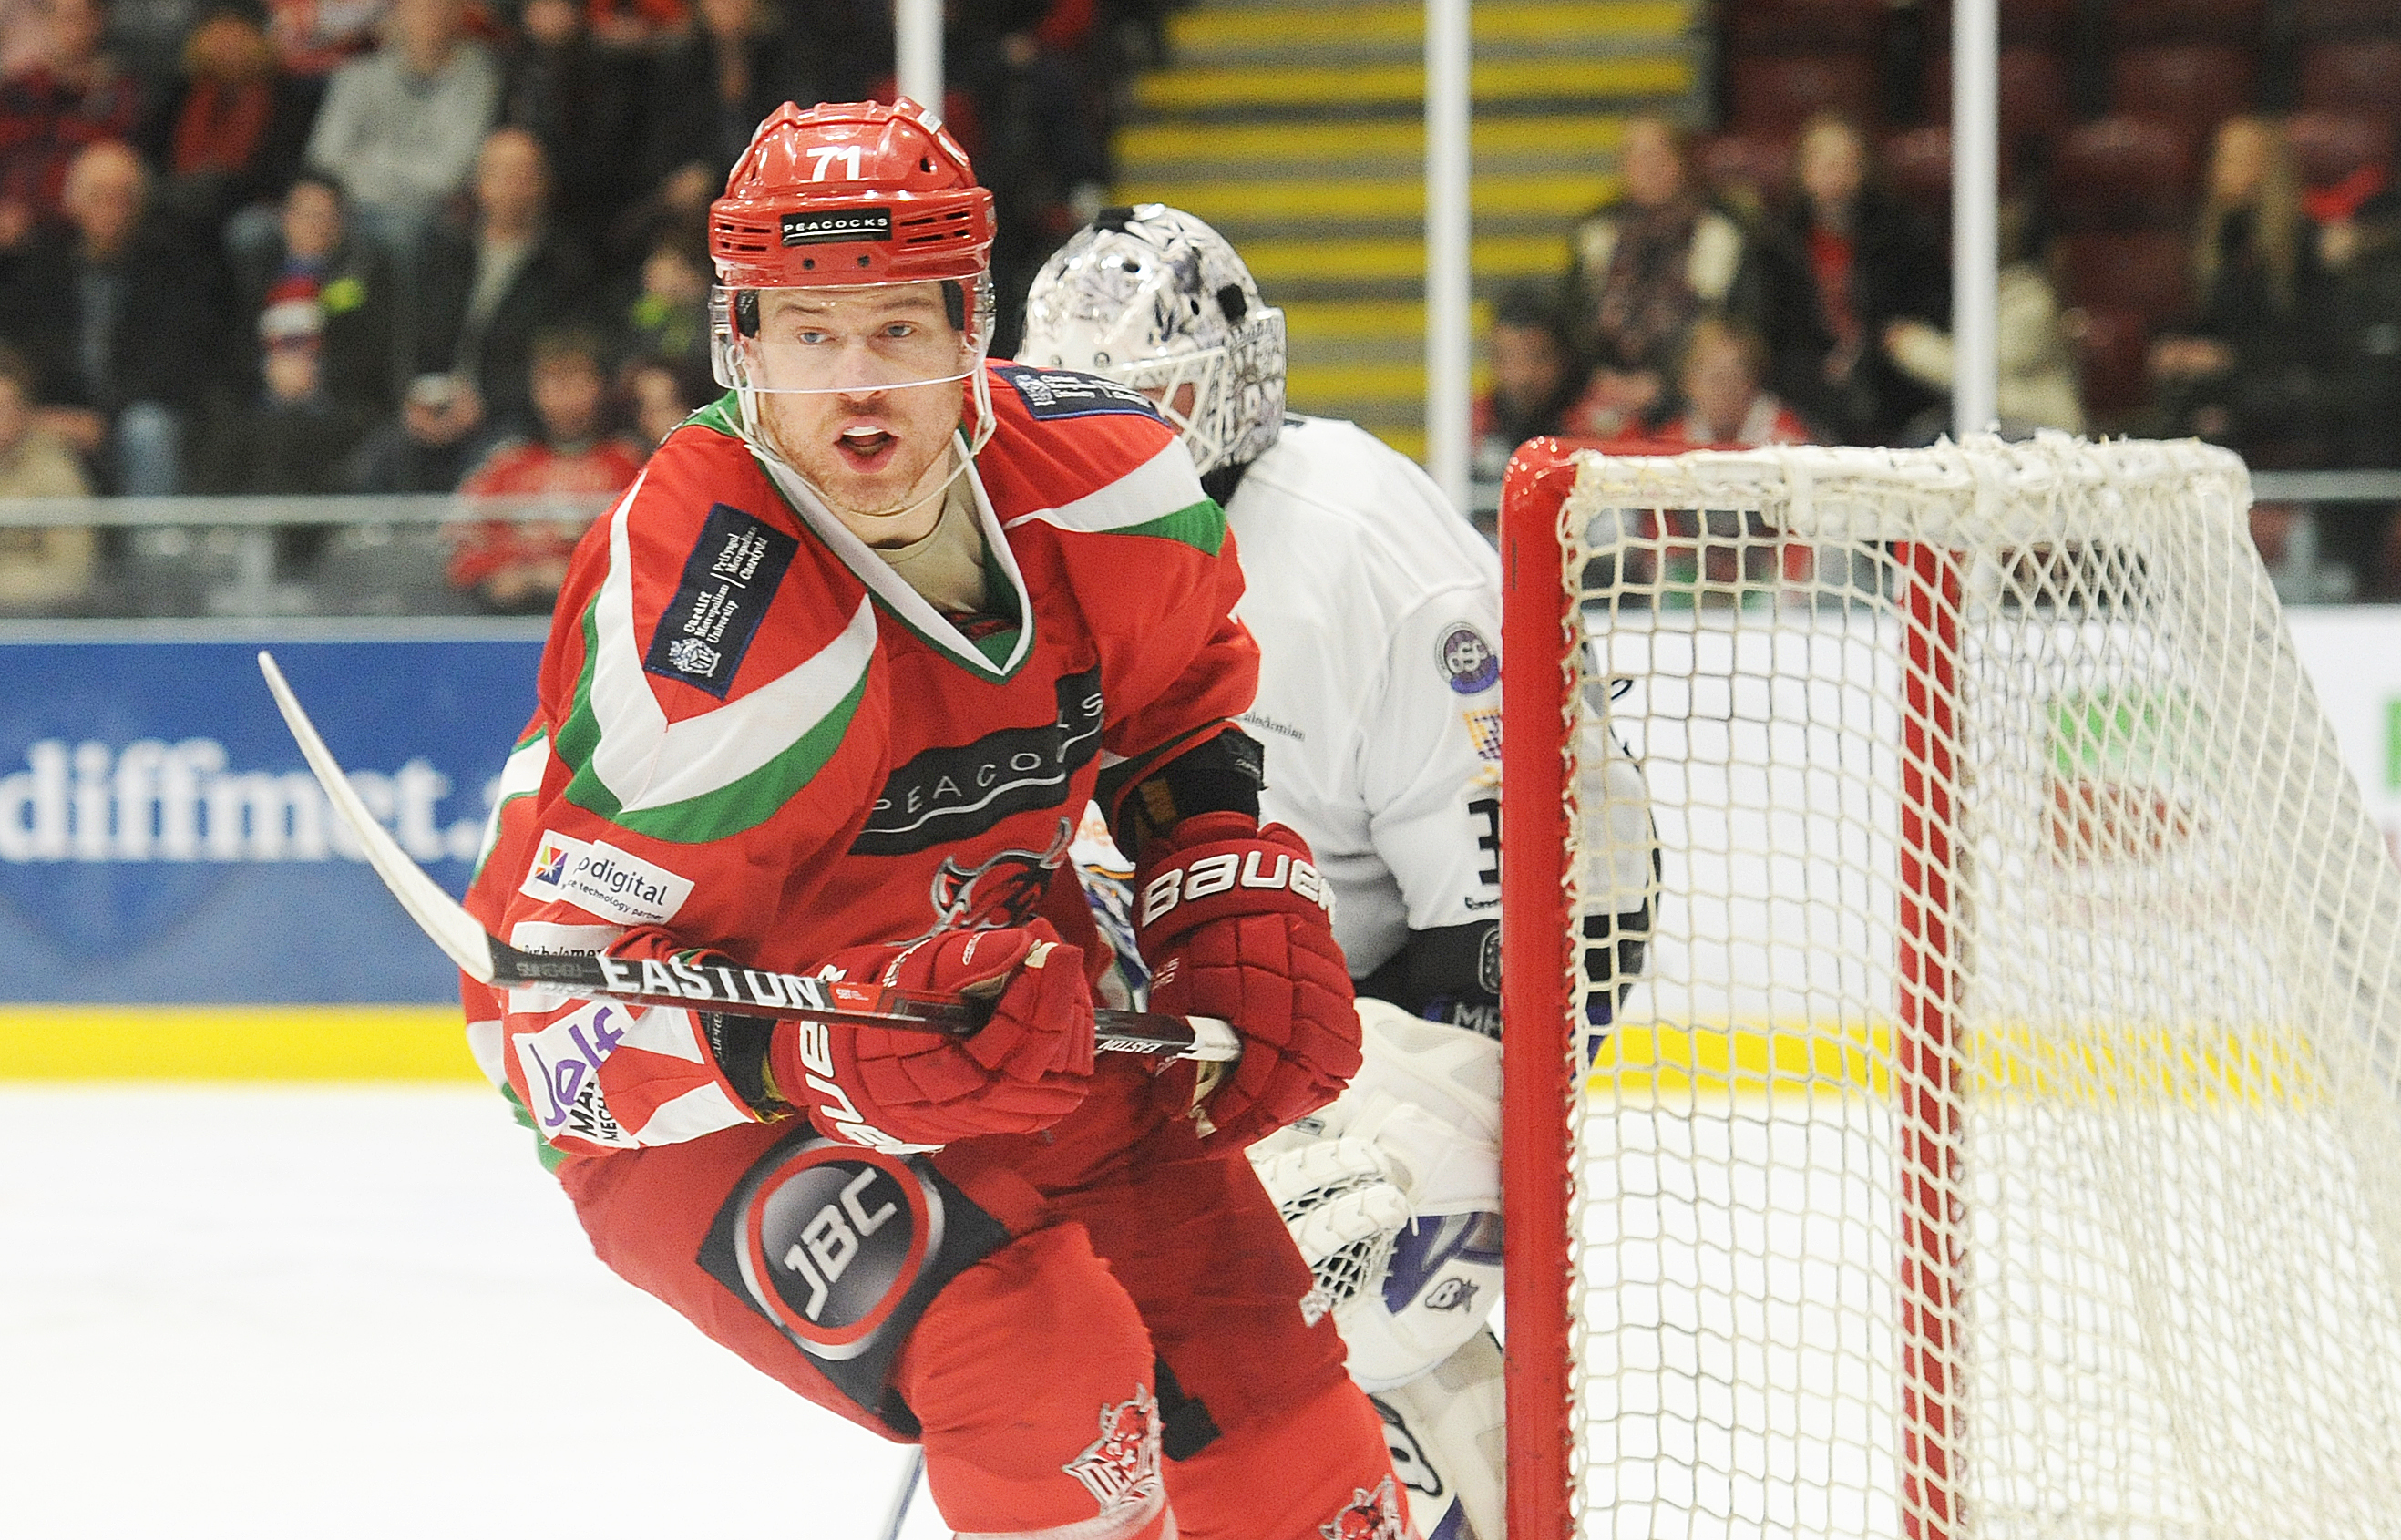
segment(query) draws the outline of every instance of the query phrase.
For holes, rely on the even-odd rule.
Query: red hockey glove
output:
[[[816,1127],[830,1136],[878,1148],[929,1148],[980,1134],[1033,1133],[1055,1123],[1082,1102],[1093,1069],[1094,1019],[1079,948],[1062,942],[1048,923],[1037,919],[1025,928],[947,932],[914,944],[858,947],[836,954],[825,967],[849,978],[873,978],[889,985],[995,999],[988,1024],[966,1039],[908,1030],[797,1022],[778,1023],[768,1056],[768,1070],[782,1099],[808,1109]]]
[[[1330,926],[1331,890],[1310,861],[1307,844],[1292,831],[1234,811],[1190,816],[1147,845],[1135,885],[1138,943],[1153,972],[1149,1004],[1156,1011],[1221,1017],[1231,1023],[1243,1039],[1244,1054],[1200,1108],[1215,1131],[1211,1139],[1242,1147],[1332,1101],[1361,1065],[1361,1030],[1346,965]]]

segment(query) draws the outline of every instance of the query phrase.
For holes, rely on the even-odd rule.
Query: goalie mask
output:
[[[1149,394],[1182,435],[1200,474],[1251,461],[1274,442],[1283,419],[1286,349],[1283,313],[1264,304],[1253,277],[1232,247],[1206,223],[1182,211],[1155,203],[1106,210],[1049,259],[1030,291],[1020,362],[1087,372],[1117,380]]]
[[[980,379],[995,314],[988,264],[995,231],[993,194],[979,186],[957,141],[912,102],[781,106],[761,124],[709,213],[709,246],[717,279],[710,296],[711,364],[718,383],[744,392],[858,394],[948,381]]]

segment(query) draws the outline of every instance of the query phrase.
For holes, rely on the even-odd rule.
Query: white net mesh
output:
[[[1574,1123],[1572,1498],[1579,1532],[1589,1536],[2401,1536],[2401,977],[2394,967],[2401,884],[2362,811],[2248,543],[2240,462],[2202,447],[2044,440],[2030,445],[1583,461],[1560,523],[1590,637],[1573,686],[1547,747],[1513,716],[1508,750],[1593,758],[1605,730],[1642,763],[1661,851],[1649,971],[1602,1036]],[[1576,829],[1622,832],[1597,777],[1568,777]],[[1563,917],[1622,906],[1590,891],[1607,851],[1571,860]],[[1598,991],[1576,980],[1578,1022]]]

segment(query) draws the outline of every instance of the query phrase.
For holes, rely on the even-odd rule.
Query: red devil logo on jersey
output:
[[[1162,1491],[1159,1468],[1161,1434],[1155,1398],[1137,1385],[1132,1399],[1103,1406],[1099,1414],[1100,1437],[1063,1469],[1093,1493],[1104,1514],[1147,1502]]]
[[[1072,821],[1062,816],[1053,840],[1046,850],[1002,849],[969,869],[959,866],[954,858],[945,857],[934,876],[929,896],[936,923],[912,942],[926,940],[949,930],[992,928],[1022,925],[1033,915],[1054,872],[1063,864],[1073,839]]]
[[[1407,1540],[1407,1533],[1393,1478],[1387,1476],[1371,1491],[1355,1488],[1351,1503],[1329,1521],[1319,1526],[1324,1540]]]

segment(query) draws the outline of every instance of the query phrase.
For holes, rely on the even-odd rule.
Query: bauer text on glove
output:
[[[1202,1108],[1218,1139],[1242,1146],[1331,1101],[1360,1066],[1360,1028],[1344,959],[1330,925],[1331,889],[1314,867],[1306,843],[1290,830],[1232,811],[1192,816],[1146,844],[1134,888],[1139,945],[1153,972],[1150,1003],[1155,1011],[1223,1017],[1242,1035],[1244,1053]]]

